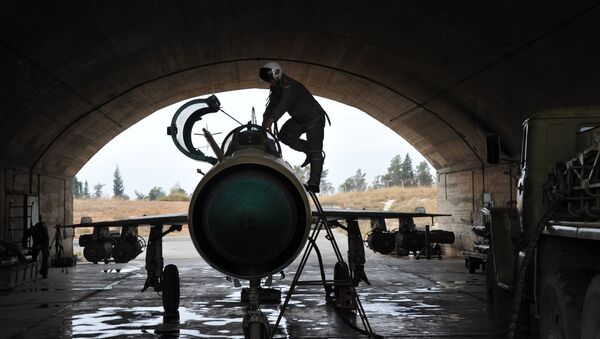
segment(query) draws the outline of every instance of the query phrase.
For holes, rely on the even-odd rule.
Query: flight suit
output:
[[[280,129],[278,135],[279,140],[293,149],[307,154],[307,158],[310,162],[310,176],[307,185],[319,187],[324,159],[322,151],[326,113],[320,105],[310,93],[302,84],[286,75],[282,75],[281,79],[271,89],[268,103],[262,121],[272,118],[275,122],[280,119],[285,112],[289,113],[291,117]],[[306,141],[299,137],[306,132]]]

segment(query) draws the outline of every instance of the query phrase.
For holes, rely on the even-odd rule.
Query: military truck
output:
[[[534,115],[523,123],[520,169],[520,178],[517,185],[517,206],[512,208],[490,208],[483,211],[490,223],[491,235],[490,249],[487,260],[488,309],[494,333],[497,337],[528,337],[577,339],[600,338],[600,107],[574,107],[550,110]],[[491,137],[488,141],[488,163],[499,162],[499,143]]]

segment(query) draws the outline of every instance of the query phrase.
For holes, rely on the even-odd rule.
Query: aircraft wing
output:
[[[324,208],[323,211],[325,218],[330,221],[337,220],[344,220],[349,219],[353,220],[366,219],[393,219],[397,218],[401,219],[408,218],[429,217],[450,216],[450,214],[434,214],[428,213],[406,212],[378,211],[368,210],[348,209],[328,208]],[[312,211],[313,218],[318,216],[318,212],[315,210]]]
[[[340,220],[381,219],[397,219],[427,217],[451,216],[448,214],[434,214],[428,213],[406,212],[379,211],[351,209],[323,208],[324,217],[329,221]],[[147,216],[114,220],[75,224],[62,226],[63,227],[84,227],[127,226],[145,226],[168,225],[183,225],[188,223],[188,213],[179,213],[177,214],[167,214]],[[313,210],[312,213],[313,218],[318,218],[318,210]]]
[[[144,225],[148,226],[167,225],[182,225],[188,223],[188,213],[180,213],[178,214],[169,214],[146,216],[116,220],[104,221],[87,223],[83,223],[71,225],[66,225],[61,227],[93,227],[116,226],[140,226]]]

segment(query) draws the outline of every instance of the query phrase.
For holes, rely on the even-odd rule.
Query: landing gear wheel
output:
[[[180,283],[178,270],[176,265],[170,264],[165,267],[163,271],[162,292],[163,305],[165,312],[172,313],[177,312],[179,307],[180,299]]]
[[[269,332],[267,328],[266,328],[264,324],[256,322],[254,322],[247,325],[247,328],[245,328],[244,337],[247,339],[268,339],[269,337]]]
[[[592,280],[588,287],[583,307],[581,327],[581,339],[595,339],[599,338],[600,332],[600,322],[598,322],[598,316],[600,313],[600,275],[596,275]]]
[[[245,339],[267,339],[270,337],[268,320],[262,311],[258,310],[247,312],[243,319],[242,326]]]
[[[588,284],[588,280],[585,274],[578,270],[570,269],[560,269],[546,278],[540,299],[540,338],[579,339],[583,304],[583,296]]]

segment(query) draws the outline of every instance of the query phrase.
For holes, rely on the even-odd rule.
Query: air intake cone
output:
[[[284,175],[272,168],[246,164],[226,168],[199,184],[190,206],[190,227],[194,243],[198,251],[211,266],[228,275],[245,279],[258,278],[277,272],[289,264],[294,259],[305,244],[308,230],[305,201],[297,187]]]

